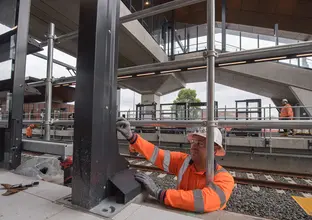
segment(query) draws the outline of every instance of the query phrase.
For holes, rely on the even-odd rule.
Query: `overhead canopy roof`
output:
[[[49,23],[53,22],[55,25],[55,34],[59,36],[71,33],[78,30],[79,20],[79,0],[31,0],[31,7],[29,31],[29,34],[40,41],[46,41],[46,35],[48,31]],[[119,67],[124,67],[149,63],[166,60],[165,54],[159,47],[153,51],[150,50],[155,46],[158,46],[151,36],[150,36],[138,22],[134,22],[129,25],[123,25],[119,33]],[[77,53],[78,40],[77,37],[65,41],[61,41],[55,45],[56,48],[72,56],[76,57]],[[131,12],[121,3],[120,11],[121,17]],[[135,32],[138,36],[134,36],[132,32]],[[129,52],[133,53],[129,57]],[[93,16],[91,12],[89,16]],[[134,53],[137,56],[133,56]]]
[[[279,29],[295,32],[312,34],[312,13],[311,15],[312,4],[312,0],[227,0],[226,22],[229,23],[247,25],[274,29],[274,24],[279,23]],[[202,24],[206,22],[206,1],[176,10],[175,20],[179,22],[191,24]],[[221,21],[222,0],[216,0],[216,21]],[[159,0],[162,2],[167,2],[171,0]]]

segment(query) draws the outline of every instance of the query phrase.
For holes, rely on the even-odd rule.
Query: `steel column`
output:
[[[222,41],[221,39],[222,45],[222,52],[225,52],[226,50],[226,0],[222,0]]]
[[[15,56],[13,60],[12,67],[13,71],[11,77],[13,83],[11,93],[12,91],[12,106],[11,111],[9,115],[9,123],[8,128],[6,133],[5,144],[4,167],[11,169],[14,169],[21,164],[22,138],[23,115],[24,93],[24,86],[25,74],[26,60],[28,40],[29,20],[31,0],[24,0],[23,1],[19,1],[17,27],[18,25],[17,33],[15,39]]]
[[[119,154],[116,130],[116,115],[117,111],[116,104],[118,53],[118,42],[120,1],[112,0],[80,0],[80,12],[77,65],[77,81],[75,94],[74,149],[72,195],[72,203],[81,207],[89,209],[99,204],[102,200],[116,192],[112,188],[111,182],[117,183],[112,180],[120,171],[127,173],[127,166],[127,162]],[[123,189],[126,190],[130,187],[137,186],[140,192],[140,186],[134,179],[133,175],[129,175],[122,184],[126,184]],[[121,195],[124,191],[119,191]]]
[[[51,22],[49,26],[48,41],[48,50],[47,69],[46,85],[45,98],[45,134],[44,136],[45,140],[49,141],[50,139],[50,127],[51,121],[52,101],[52,84],[53,64],[53,52],[54,48],[55,30],[55,25]]]
[[[275,40],[275,44],[276,46],[279,45],[278,28],[279,30],[278,25],[278,24],[277,22],[274,26],[274,32]]]
[[[175,47],[174,43],[175,37],[176,36],[175,33],[175,11],[172,11],[172,19],[170,27],[171,25],[171,40],[170,38],[171,42],[170,41],[171,46],[170,59],[173,60],[175,59],[174,51]]]
[[[214,117],[214,103],[215,69],[215,27],[215,0],[207,0],[207,62],[206,87],[207,91],[206,96],[207,100],[206,105],[206,116],[207,114],[206,123],[207,121],[206,130],[206,145],[207,151],[206,172],[206,182],[207,186],[210,182],[213,182],[214,176],[214,130],[215,126]]]

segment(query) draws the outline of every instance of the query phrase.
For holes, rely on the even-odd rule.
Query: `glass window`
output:
[[[244,50],[254,49],[258,48],[258,35],[253,33],[250,33],[242,32],[241,37],[242,35],[241,42],[241,49]]]
[[[231,30],[226,30],[226,51],[231,52],[239,51],[240,49],[240,39],[239,31]]]
[[[273,36],[263,35],[259,35],[259,46],[260,48],[269,47],[275,46],[275,37]]]
[[[300,58],[300,66],[306,68],[312,68],[312,57],[303,57],[305,58]]]
[[[194,26],[189,26],[187,30],[190,40],[189,38],[189,52],[195,52],[197,49],[197,27],[196,25]]]
[[[217,50],[221,50],[222,48],[222,37],[221,28],[215,28],[215,49]]]

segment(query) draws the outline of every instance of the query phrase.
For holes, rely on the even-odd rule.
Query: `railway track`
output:
[[[276,170],[259,169],[255,168],[238,167],[234,166],[222,166],[226,169],[230,171],[254,173],[260,174],[273,175],[289,177],[296,178],[305,178],[312,179],[312,174],[304,173],[289,172]],[[124,154],[120,154],[123,156],[128,159],[143,160],[147,160],[143,157],[139,156],[135,156]]]
[[[310,197],[312,192],[312,175],[308,174],[295,173],[291,172],[287,172],[271,170],[253,169],[238,167],[224,166],[233,176],[236,184],[245,185],[251,185],[254,191],[258,191],[261,189],[258,187],[265,187],[269,188],[276,189],[278,193],[285,193],[284,189],[285,190],[290,190],[300,192],[305,196]],[[133,169],[141,170],[145,171],[149,174],[153,172],[160,173],[166,173],[158,168],[154,166],[142,157],[133,156],[127,155],[122,155],[129,160],[130,166]],[[296,183],[291,177],[295,178],[299,178],[304,180],[306,184]],[[261,174],[265,176],[266,180],[259,179],[255,178],[254,173]],[[275,181],[271,175],[276,175],[281,177],[285,181]],[[239,177],[236,172],[243,172],[247,174],[247,178]],[[148,165],[142,165],[146,163]],[[170,173],[166,175],[171,175]]]

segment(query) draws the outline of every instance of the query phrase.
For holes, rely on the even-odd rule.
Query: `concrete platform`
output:
[[[22,220],[26,219],[35,220],[61,220],[65,219],[86,220],[95,220],[106,219],[103,217],[68,208],[63,205],[54,202],[55,201],[69,195],[71,192],[71,188],[66,187],[47,182],[41,181],[40,182],[39,186],[26,190],[10,196],[0,196],[0,220]],[[240,219],[251,220],[259,220],[263,218],[249,216],[223,211],[219,211],[202,215],[198,215],[191,213],[168,209],[156,203],[150,202],[145,202],[141,204],[131,203],[111,219],[118,220],[129,220],[146,219],[153,220],[166,219],[195,220],[197,219],[212,220],[216,219],[221,220],[236,220]],[[5,170],[0,169],[0,183],[16,184],[21,183],[29,183],[34,180],[28,177],[17,175]]]

